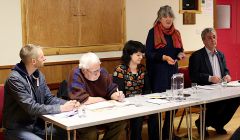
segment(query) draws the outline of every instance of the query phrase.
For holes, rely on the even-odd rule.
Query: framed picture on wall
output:
[[[201,13],[201,6],[202,0],[179,0],[179,13],[186,13],[184,12],[191,13]]]

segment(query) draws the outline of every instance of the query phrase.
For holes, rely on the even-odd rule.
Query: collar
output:
[[[215,48],[213,52],[211,51],[206,47],[205,46],[205,50],[206,50],[208,55],[213,56],[215,54],[217,54],[217,50]]]

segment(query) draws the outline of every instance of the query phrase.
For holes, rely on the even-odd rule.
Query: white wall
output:
[[[176,18],[174,22],[176,28],[180,30],[182,37],[185,51],[192,51],[198,49],[202,47],[202,42],[200,36],[202,29],[206,27],[213,27],[213,11],[211,5],[213,0],[208,0],[210,7],[205,8],[206,10],[201,14],[196,15],[196,25],[182,25],[182,14],[178,14],[179,6],[179,0],[126,0],[126,18],[127,40],[138,40],[145,44],[146,37],[149,29],[151,28],[156,17],[157,12],[159,9],[159,7],[168,4],[173,8]],[[12,65],[18,62],[19,58],[18,54],[20,49],[22,45],[21,22],[21,8],[19,0],[0,0],[0,16],[1,20],[0,27],[0,51],[0,65]],[[81,54],[77,54],[73,55],[65,55],[47,56],[47,61],[58,61],[75,60],[80,58]],[[121,51],[115,51],[113,52],[97,53],[101,58],[110,57],[116,57],[121,55]]]
[[[213,27],[213,10],[211,7],[205,8],[207,3],[201,8],[206,11],[203,11],[202,14],[196,14],[196,24],[192,25],[183,25],[183,15],[179,13],[179,0],[126,0],[126,13],[127,13],[126,17],[127,27],[126,25],[127,31],[127,39],[139,40],[140,41],[145,44],[146,39],[149,29],[152,28],[154,22],[157,16],[157,12],[161,6],[167,5],[171,6],[174,12],[175,16],[174,24],[177,29],[180,30],[181,35],[183,42],[183,44],[185,51],[193,51],[198,49],[202,47],[202,43],[200,35],[202,30],[207,27]],[[213,0],[207,0],[211,2],[206,6],[212,6],[211,3],[213,4]],[[212,10],[209,12],[205,10],[207,10]]]
[[[21,20],[21,13],[20,0],[1,0],[0,3],[0,20],[1,18],[0,27],[0,65],[6,65],[13,64],[19,61],[19,56],[18,58],[19,51],[22,45],[22,39]]]

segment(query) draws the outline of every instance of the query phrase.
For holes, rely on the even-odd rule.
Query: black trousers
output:
[[[240,100],[240,98],[232,98],[234,99],[230,99],[216,102],[210,103],[206,105],[206,110],[205,123],[206,127],[211,126],[216,129],[220,129],[224,127],[231,119],[234,114],[239,106]]]

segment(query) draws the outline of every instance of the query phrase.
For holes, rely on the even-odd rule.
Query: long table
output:
[[[225,87],[225,88],[217,86],[212,86],[214,90],[198,89],[198,93],[193,94],[184,101],[178,102],[180,101],[173,101],[166,103],[160,105],[147,102],[148,98],[144,96],[138,96],[126,98],[125,100],[135,104],[126,106],[109,108],[101,111],[87,111],[86,116],[81,118],[77,115],[70,117],[64,118],[56,117],[53,115],[43,115],[42,117],[46,123],[51,123],[60,127],[68,131],[68,139],[70,140],[70,131],[74,130],[74,139],[76,139],[76,129],[78,129],[97,125],[104,124],[117,121],[130,119],[133,118],[158,113],[175,110],[181,108],[189,108],[192,106],[200,105],[202,108],[202,115],[201,119],[205,122],[205,117],[206,104],[209,103],[227,99],[238,97],[240,96],[240,87]],[[201,124],[201,131],[200,136],[202,140],[204,139],[204,133],[203,128],[204,130],[205,123]],[[161,94],[163,93],[156,93],[153,95]],[[46,137],[47,140],[47,134]]]

